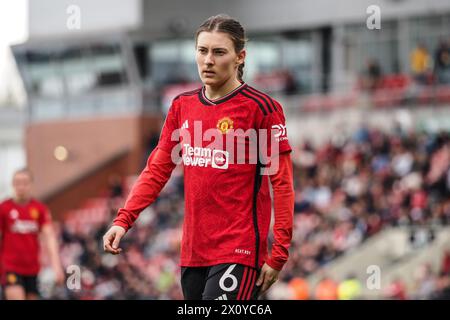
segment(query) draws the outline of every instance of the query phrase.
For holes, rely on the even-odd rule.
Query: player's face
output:
[[[231,39],[226,33],[220,32],[210,32],[202,31],[197,38],[196,53],[196,60],[200,77],[203,83],[206,85],[214,87],[219,87],[226,83],[227,81],[236,79],[237,75],[237,69],[240,63],[244,62],[245,54],[245,50],[242,50],[239,54],[235,52],[234,44]]]
[[[13,181],[13,186],[17,199],[21,200],[25,200],[29,198],[31,194],[31,190],[32,184],[31,178],[29,174],[23,172],[19,172],[14,176]]]

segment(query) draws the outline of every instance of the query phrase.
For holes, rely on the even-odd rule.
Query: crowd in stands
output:
[[[400,131],[387,133],[363,127],[346,139],[335,139],[316,148],[306,141],[294,153],[295,187],[296,193],[293,240],[289,260],[280,276],[279,283],[262,298],[273,299],[345,299],[358,298],[361,282],[351,277],[339,283],[326,275],[316,288],[309,288],[306,278],[334,259],[358,246],[387,226],[422,226],[428,233],[417,246],[422,246],[434,240],[433,229],[450,223],[450,134],[444,132],[433,134]],[[182,168],[177,167],[157,201],[143,212],[122,243],[123,253],[117,256],[102,253],[102,237],[123,202],[131,183],[126,183],[123,189],[115,178],[111,180],[110,195],[100,208],[105,212],[103,220],[88,225],[80,220],[77,228],[70,223],[60,223],[61,256],[65,267],[72,265],[80,266],[81,286],[79,290],[45,287],[45,269],[43,273],[41,289],[45,297],[80,299],[182,299],[179,277],[178,259],[184,206]],[[433,273],[428,266],[418,271],[417,286],[413,292],[407,291],[400,280],[392,283],[384,292],[386,298],[399,299],[448,297],[450,289],[450,255],[439,273]]]
[[[303,112],[339,109],[353,107],[362,108],[380,108],[406,106],[408,107],[436,105],[448,105],[450,101],[450,45],[448,41],[442,40],[432,55],[424,44],[420,43],[411,51],[409,59],[409,69],[399,73],[387,73],[382,67],[377,58],[373,57],[368,57],[364,66],[351,89],[338,92],[318,93],[302,96],[300,100],[300,108]]]
[[[417,46],[411,53],[411,70],[415,80],[419,83],[426,84],[432,83],[433,81],[439,84],[450,84],[450,47],[449,43],[445,41],[442,41],[435,50],[433,56],[424,44],[420,43]]]
[[[329,143],[319,148],[315,148],[306,143],[301,147],[296,168],[296,200],[295,230],[291,257],[282,276],[284,281],[298,280],[310,275],[332,260],[355,247],[387,226],[411,226],[411,245],[416,249],[434,240],[433,233],[435,226],[448,225],[450,221],[450,137],[448,133],[433,135],[400,132],[388,135],[376,130],[362,128],[350,139],[341,142]],[[419,227],[426,231],[426,236],[420,238],[416,231]]]
[[[434,84],[441,85],[446,85],[450,84],[450,45],[447,41],[442,40],[432,55],[424,43],[418,43],[416,47],[410,52],[410,70],[409,70],[412,80],[421,85],[430,85]],[[363,89],[370,91],[374,91],[378,89],[382,89],[386,87],[383,71],[377,59],[373,58],[367,60],[365,69],[362,74],[360,86]]]

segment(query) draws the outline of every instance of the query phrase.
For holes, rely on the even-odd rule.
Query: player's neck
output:
[[[223,97],[237,88],[242,84],[238,79],[234,78],[228,81],[219,87],[214,87],[206,85],[205,86],[205,94],[207,98],[211,100],[215,100],[219,99]]]
[[[31,197],[26,197],[22,198],[14,197],[13,200],[15,203],[22,205],[27,204],[31,199]]]

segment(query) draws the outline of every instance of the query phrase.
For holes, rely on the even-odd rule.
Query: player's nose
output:
[[[212,55],[211,53],[207,53],[209,54],[205,55],[204,63],[208,65],[210,65],[214,64],[214,60]]]

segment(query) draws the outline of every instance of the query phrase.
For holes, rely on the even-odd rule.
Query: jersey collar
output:
[[[248,85],[244,82],[242,82],[240,86],[236,88],[224,96],[220,98],[212,100],[208,99],[205,94],[205,86],[202,87],[198,94],[199,96],[200,101],[205,105],[209,106],[213,105],[217,105],[221,103],[225,102],[229,100],[236,95],[243,89]]]

